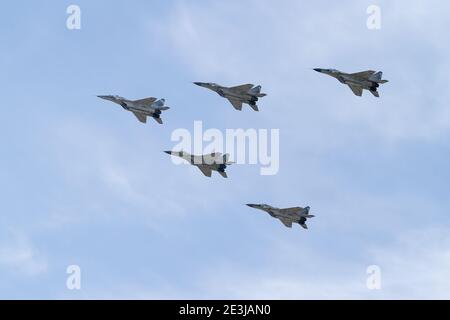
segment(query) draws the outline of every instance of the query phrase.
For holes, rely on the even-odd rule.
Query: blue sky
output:
[[[17,1],[3,4],[0,59],[3,123],[0,129],[1,156],[0,273],[0,298],[79,299],[131,298],[217,299],[270,298],[274,299],[345,298],[359,299],[450,298],[449,180],[450,130],[448,39],[448,4],[441,1],[343,1],[331,4],[327,1],[114,1],[90,1]],[[171,148],[170,134],[177,128],[192,129],[194,120],[202,120],[205,128],[280,129],[280,172],[274,176],[259,176],[259,165],[230,166],[228,181],[217,176],[207,180],[195,168],[175,166],[162,151]],[[240,113],[218,97],[193,85],[191,81],[211,81],[231,85],[246,83],[261,84],[268,95],[261,101],[259,114],[247,109]],[[164,97],[171,109],[164,114],[165,126],[139,124],[133,116],[95,97],[99,94],[116,94],[135,99],[151,96]],[[367,93],[360,99],[334,80],[311,71],[313,67],[336,68],[344,71],[381,70],[390,82],[381,88],[380,100]],[[307,233],[299,227],[289,230],[268,216],[243,205],[262,202],[281,207],[310,205],[315,216]],[[82,30],[72,32],[66,28],[66,7],[72,3],[82,7]],[[82,290],[70,292],[66,287],[66,267],[75,264],[82,268]],[[371,291],[366,288],[366,267],[377,264],[382,270],[382,290]],[[382,9],[382,30],[368,30],[366,8],[374,3]]]

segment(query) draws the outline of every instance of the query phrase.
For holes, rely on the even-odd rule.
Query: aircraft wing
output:
[[[369,70],[367,71],[365,71],[351,74],[349,75],[357,78],[368,79],[377,71]]]
[[[370,90],[371,93],[376,97],[380,97],[379,92],[375,90],[375,91]]]
[[[292,228],[292,220],[291,220],[284,218],[279,218],[279,219],[286,227],[291,228]]]
[[[299,207],[294,207],[292,208],[281,209],[279,210],[283,213],[294,214],[298,212],[303,210],[303,208]]]
[[[244,92],[246,93],[254,87],[254,85],[252,84],[244,84],[246,85],[241,85],[229,88],[231,90],[235,92]]]
[[[198,167],[203,174],[208,177],[211,177],[212,173],[212,169],[206,166],[198,166]]]
[[[359,86],[351,85],[349,85],[349,86],[353,93],[357,96],[362,96],[363,92],[363,88]]]
[[[236,110],[241,111],[242,109],[242,105],[243,105],[242,101],[232,99],[228,99],[233,106]]]
[[[150,107],[157,99],[153,97],[148,98],[139,100],[132,101],[136,104],[142,106]]]
[[[133,112],[133,113],[140,122],[145,123],[146,123],[147,117],[145,114],[137,112]]]
[[[203,155],[202,159],[204,164],[210,164],[215,163],[222,160],[223,156],[222,157],[222,153],[216,152],[218,153],[213,153],[205,155]]]

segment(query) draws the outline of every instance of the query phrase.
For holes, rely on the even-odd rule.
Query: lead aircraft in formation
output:
[[[340,82],[349,86],[353,93],[357,96],[362,96],[363,90],[367,90],[371,92],[375,97],[379,97],[378,89],[380,85],[388,82],[388,80],[382,80],[382,72],[378,72],[371,70],[355,73],[345,73],[335,69],[326,69],[316,68],[315,71],[328,75],[335,78]]]

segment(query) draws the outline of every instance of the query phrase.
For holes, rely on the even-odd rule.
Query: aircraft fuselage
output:
[[[350,75],[346,74],[342,74],[336,77],[341,83],[349,85],[356,85],[368,90],[373,90],[379,87],[378,83],[374,81],[358,79]]]
[[[258,100],[258,96],[247,93],[237,93],[227,88],[222,87],[222,88],[217,89],[217,91],[216,91],[220,96],[228,99],[237,100],[248,103],[249,102],[251,102],[256,103]]]
[[[147,115],[151,117],[159,116],[162,112],[159,110],[153,109],[155,108],[139,105],[137,104],[132,101],[126,100],[121,100],[120,102],[116,102],[119,104],[126,110],[128,111],[141,113]]]

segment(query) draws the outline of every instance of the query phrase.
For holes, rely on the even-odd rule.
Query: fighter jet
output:
[[[178,152],[168,151],[163,151],[170,155],[179,157],[187,161],[192,165],[197,166],[204,175],[211,178],[212,171],[217,171],[222,177],[227,178],[227,174],[225,171],[228,165],[233,164],[229,160],[229,154],[223,155],[220,153],[212,153],[208,155],[196,156],[182,151]]]
[[[388,80],[382,80],[382,72],[376,72],[372,70],[349,74],[333,69],[324,69],[316,68],[315,71],[326,74],[335,78],[342,83],[348,85],[354,94],[361,97],[363,93],[363,89],[368,90],[376,97],[380,97],[377,89],[380,85],[388,82]]]
[[[162,124],[161,113],[166,110],[171,109],[164,105],[166,100],[162,99],[158,100],[152,97],[144,99],[132,101],[119,96],[105,95],[107,96],[98,96],[99,98],[113,102],[120,105],[126,110],[132,112],[141,123],[146,123],[147,117],[151,117],[160,124]]]
[[[254,111],[259,111],[257,104],[258,99],[267,95],[261,92],[261,86],[256,86],[256,87],[252,84],[248,84],[232,87],[226,87],[213,83],[193,82],[197,85],[211,90],[217,93],[222,97],[228,99],[235,109],[241,111],[243,104],[248,104]]]
[[[315,217],[314,215],[309,215],[310,207],[302,208],[303,207],[298,207],[282,209],[276,208],[266,204],[247,204],[247,206],[267,212],[271,216],[278,219],[288,228],[292,228],[292,223],[297,223],[305,229],[309,229],[306,224],[307,219]]]

